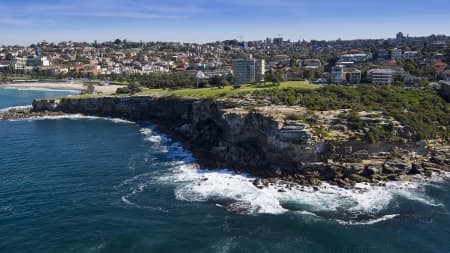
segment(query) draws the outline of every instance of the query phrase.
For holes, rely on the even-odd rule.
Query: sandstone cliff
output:
[[[410,175],[424,173],[429,174],[433,171],[448,170],[449,160],[448,151],[443,148],[438,153],[426,147],[426,143],[395,142],[381,142],[370,144],[358,138],[358,132],[349,131],[346,125],[337,125],[333,123],[339,112],[326,112],[314,113],[315,125],[309,124],[307,119],[301,117],[297,118],[291,115],[308,115],[307,109],[300,107],[273,106],[249,107],[238,106],[219,100],[201,100],[192,98],[136,96],[126,97],[105,96],[93,98],[70,98],[35,100],[33,104],[33,112],[81,113],[87,115],[118,117],[139,122],[153,122],[158,124],[160,131],[181,142],[192,152],[201,165],[211,168],[228,168],[266,178],[280,178],[304,184],[319,184],[322,179],[345,186],[364,181],[376,182],[384,180],[405,180]],[[254,184],[261,185],[268,182],[259,181]],[[401,125],[395,129],[401,134]],[[374,117],[367,117],[367,120],[374,120]],[[387,119],[377,119],[382,123]]]

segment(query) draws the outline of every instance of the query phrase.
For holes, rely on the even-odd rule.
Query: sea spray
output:
[[[365,183],[360,183],[351,189],[346,189],[325,183],[316,189],[307,186],[278,184],[272,184],[263,189],[259,189],[253,185],[254,176],[238,174],[228,170],[208,170],[199,168],[191,154],[183,149],[177,142],[169,145],[170,139],[158,133],[152,128],[142,128],[141,132],[145,139],[156,145],[160,145],[161,150],[171,155],[176,161],[169,171],[158,177],[158,181],[173,185],[176,198],[183,201],[210,202],[218,201],[217,207],[226,207],[221,203],[224,199],[234,203],[249,203],[248,210],[242,213],[254,215],[261,214],[271,214],[275,215],[290,212],[295,212],[302,215],[314,215],[325,220],[334,220],[340,224],[351,225],[369,225],[395,218],[401,214],[386,214],[392,204],[399,198],[412,200],[424,205],[437,206],[443,205],[426,194],[425,187],[436,181],[417,177],[414,182],[387,182],[385,186],[375,186]],[[372,217],[366,219],[361,217]]]

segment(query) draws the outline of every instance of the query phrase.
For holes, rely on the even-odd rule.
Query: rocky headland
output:
[[[384,116],[378,112],[357,112],[359,119],[376,125],[389,125],[397,138],[390,141],[369,142],[364,137],[370,129],[353,129],[350,117],[344,116],[354,112],[350,110],[312,111],[300,106],[276,106],[264,101],[256,103],[250,100],[236,99],[201,99],[166,96],[103,96],[99,97],[47,99],[35,100],[32,108],[11,110],[0,114],[0,119],[12,119],[29,117],[54,116],[65,114],[82,114],[92,116],[116,117],[138,122],[152,122],[158,124],[158,130],[175,140],[181,142],[187,150],[191,151],[201,166],[208,168],[228,168],[240,173],[248,173],[260,178],[253,183],[261,188],[273,183],[281,181],[314,186],[319,185],[324,181],[344,187],[351,187],[360,182],[366,182],[383,185],[385,181],[398,181],[411,180],[412,176],[421,174],[427,176],[445,171],[450,171],[450,146],[447,140],[413,141],[407,128],[392,118]]]

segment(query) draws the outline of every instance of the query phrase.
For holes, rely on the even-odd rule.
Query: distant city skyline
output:
[[[448,17],[450,2],[446,0],[411,1],[391,0],[366,1],[348,0],[337,1],[325,0],[312,2],[301,0],[269,1],[265,0],[229,1],[198,0],[194,1],[166,0],[145,1],[141,0],[81,0],[77,1],[57,0],[42,0],[38,2],[31,0],[13,1],[5,0],[0,8],[0,44],[13,44],[26,45],[44,40],[52,42],[65,41],[110,41],[118,38],[133,41],[163,41],[204,43],[229,39],[261,40],[267,37],[283,37],[294,41],[301,40],[372,39],[394,38],[397,31],[412,36],[427,36],[433,34],[450,34],[450,23]]]

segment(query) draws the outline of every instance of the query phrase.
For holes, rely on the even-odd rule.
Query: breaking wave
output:
[[[325,183],[321,186],[315,189],[311,187],[295,185],[272,184],[261,190],[252,184],[256,178],[245,174],[237,174],[228,170],[206,170],[199,167],[190,153],[185,151],[178,143],[171,143],[170,139],[155,132],[152,127],[140,129],[145,139],[155,145],[160,147],[160,151],[165,153],[173,159],[169,170],[152,175],[148,180],[153,184],[160,183],[173,186],[175,195],[178,200],[193,202],[209,202],[220,208],[236,213],[247,215],[269,214],[276,215],[287,213],[312,216],[321,220],[334,222],[343,225],[369,225],[390,220],[402,215],[397,213],[388,213],[390,209],[395,209],[400,199],[406,199],[430,206],[443,206],[440,202],[426,195],[425,187],[440,177],[425,180],[417,178],[414,182],[389,182],[384,186],[373,186],[369,184],[361,183],[352,189],[345,189]]]
[[[31,109],[32,107],[32,105],[27,105],[25,106],[20,106],[8,107],[0,109],[0,112],[5,112],[16,109],[17,110]]]
[[[79,94],[80,92],[80,90],[71,89],[57,88],[48,88],[30,87],[4,87],[3,89],[11,90],[28,91],[32,91],[57,92],[66,92],[70,93]]]
[[[116,123],[135,124],[135,122],[130,121],[118,118],[101,117],[93,116],[88,116],[80,114],[65,114],[67,115],[50,116],[34,117],[19,119],[11,119],[7,121],[29,121],[50,120],[59,120],[63,119],[78,120],[108,120],[114,123]]]
[[[351,221],[353,220],[348,221],[336,220],[339,224],[344,225],[372,225],[381,222],[387,221],[395,218],[400,216],[400,214],[394,214],[390,215],[385,215],[379,218],[375,218],[370,220],[364,221]]]

